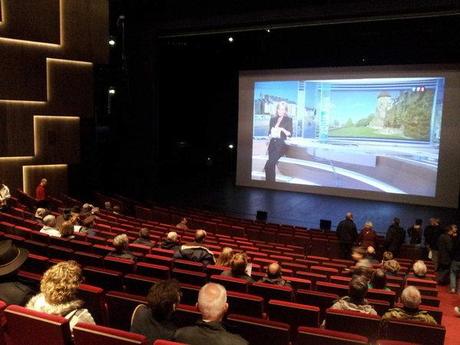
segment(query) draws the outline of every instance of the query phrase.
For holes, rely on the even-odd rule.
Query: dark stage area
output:
[[[153,203],[163,206],[192,207],[233,216],[250,219],[255,219],[258,210],[268,211],[268,222],[301,226],[311,228],[319,228],[319,219],[327,219],[332,221],[332,230],[335,230],[337,223],[343,219],[347,211],[353,212],[357,226],[361,228],[367,220],[372,221],[377,232],[384,234],[394,217],[400,217],[401,225],[406,229],[411,226],[416,218],[421,218],[427,225],[429,217],[439,217],[444,224],[459,223],[460,217],[457,209],[441,208],[385,202],[290,192],[235,186],[232,177],[208,177],[203,180],[203,174],[192,178],[183,177],[170,183],[166,182],[158,185],[153,189]]]

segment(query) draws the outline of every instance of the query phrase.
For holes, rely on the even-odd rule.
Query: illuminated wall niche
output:
[[[41,177],[47,177],[54,187],[50,190],[67,192],[67,164],[78,164],[80,159],[80,118],[93,118],[93,63],[107,63],[108,51],[107,39],[108,35],[108,0],[38,0],[30,1],[0,0],[0,83],[0,136],[3,140],[0,144],[0,176],[12,190],[18,188],[33,194],[33,190]]]

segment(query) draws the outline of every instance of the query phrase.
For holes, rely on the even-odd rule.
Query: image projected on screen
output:
[[[421,78],[383,78],[361,79],[271,81],[254,82],[252,170],[251,175],[252,180],[349,189],[434,197],[436,189],[444,88],[444,77]]]

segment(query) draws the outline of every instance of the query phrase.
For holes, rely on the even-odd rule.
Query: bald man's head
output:
[[[268,278],[272,279],[276,279],[281,277],[281,266],[277,263],[273,263],[269,265],[267,269],[267,274]]]
[[[225,289],[222,285],[213,283],[208,283],[201,288],[199,292],[198,301],[197,306],[202,315],[202,319],[209,322],[214,321],[221,321],[226,312],[228,308],[227,299],[227,294]]]
[[[350,212],[349,211],[346,215],[346,219],[348,219],[352,220],[353,218],[353,214]]]
[[[207,234],[205,230],[201,229],[198,229],[195,234],[195,242],[201,243],[205,241],[204,240]]]

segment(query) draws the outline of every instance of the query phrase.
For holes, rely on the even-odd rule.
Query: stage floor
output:
[[[319,219],[328,219],[332,221],[332,227],[334,231],[338,222],[344,218],[345,213],[349,211],[353,212],[359,230],[367,220],[372,221],[377,232],[384,234],[394,217],[400,217],[402,226],[406,229],[418,218],[422,218],[426,226],[430,217],[440,217],[443,224],[460,224],[460,215],[458,209],[442,208],[348,198],[289,192],[235,186],[233,176],[221,177],[216,178],[212,176],[202,177],[182,179],[173,183],[162,183],[154,188],[152,200],[156,204],[166,206],[191,207],[218,212],[249,219],[255,219],[257,210],[268,211],[268,222],[305,226],[311,228],[319,228]]]

